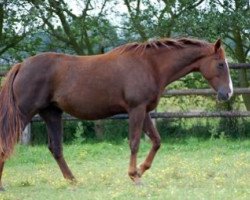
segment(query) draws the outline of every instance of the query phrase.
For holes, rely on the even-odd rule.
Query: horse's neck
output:
[[[158,62],[160,75],[161,85],[162,89],[163,89],[169,84],[195,70],[198,64],[199,59],[207,55],[207,51],[201,51],[201,47],[193,48],[185,49],[187,48],[175,50],[175,52],[170,52],[165,54],[165,56],[163,52],[161,60],[160,58],[159,61],[161,62]]]

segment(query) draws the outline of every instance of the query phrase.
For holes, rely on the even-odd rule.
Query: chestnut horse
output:
[[[81,119],[91,120],[102,119],[119,113],[129,113],[129,143],[131,151],[128,173],[130,178],[136,183],[140,183],[140,178],[146,170],[150,168],[156,153],[160,146],[160,137],[152,122],[149,112],[156,108],[161,95],[167,85],[193,71],[199,71],[203,76],[216,91],[219,100],[227,100],[231,97],[233,90],[229,70],[220,39],[213,44],[203,41],[183,38],[181,39],[164,39],[141,43],[131,43],[118,47],[111,51],[102,55],[86,56],[75,56],[56,53],[44,53],[28,58],[21,63],[17,64],[10,70],[2,87],[0,97],[0,185],[2,189],[1,177],[5,160],[10,156],[24,128],[31,120],[35,114],[39,114],[44,120],[47,126],[49,141],[48,147],[59,166],[64,177],[70,180],[75,179],[64,158],[62,148],[62,115],[63,111]],[[152,147],[144,162],[137,169],[137,154],[142,130],[146,133],[152,142]]]

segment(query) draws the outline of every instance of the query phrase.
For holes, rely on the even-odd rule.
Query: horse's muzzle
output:
[[[228,90],[222,89],[218,91],[217,96],[218,101],[226,101],[230,99],[233,93],[231,90]]]

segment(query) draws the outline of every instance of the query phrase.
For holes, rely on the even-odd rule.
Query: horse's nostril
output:
[[[223,93],[219,92],[217,96],[218,100],[221,101],[225,101],[229,100],[230,96],[230,94],[228,93]]]

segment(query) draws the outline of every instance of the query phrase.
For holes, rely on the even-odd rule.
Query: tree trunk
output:
[[[234,32],[233,33],[235,40],[236,44],[235,53],[236,58],[240,63],[244,63],[246,62],[246,58],[244,52],[243,42],[241,36],[240,31],[236,25]],[[247,74],[247,69],[241,69],[238,74],[239,86],[242,87],[249,87],[249,84]],[[242,94],[243,100],[247,110],[250,110],[250,95],[246,94],[244,94],[243,96]]]
[[[239,82],[240,87],[249,87],[249,85],[247,77],[247,73],[246,69],[243,69],[239,70],[239,76],[238,74]],[[243,99],[243,100],[247,110],[249,111],[250,109],[250,95],[248,94],[244,94],[242,95]]]

